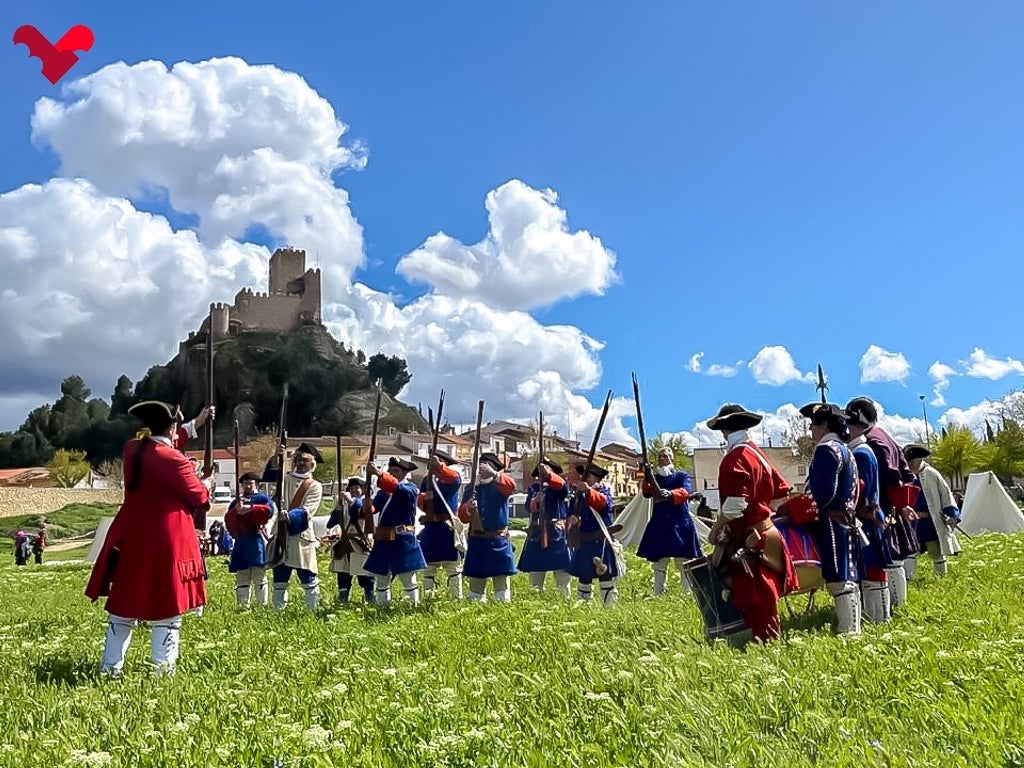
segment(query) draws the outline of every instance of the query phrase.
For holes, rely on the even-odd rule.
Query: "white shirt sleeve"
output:
[[[748,505],[747,500],[743,497],[728,497],[723,501],[720,513],[727,519],[734,519],[742,517],[744,511]]]
[[[195,425],[195,419],[189,421],[182,424],[181,427],[185,430],[191,440],[199,436]]]

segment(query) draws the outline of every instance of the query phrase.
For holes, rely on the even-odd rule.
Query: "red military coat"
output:
[[[727,527],[731,535],[742,540],[753,526],[763,530],[760,548],[765,550],[765,560],[748,562],[750,572],[734,562],[730,566],[733,604],[745,615],[756,639],[764,641],[779,635],[777,604],[780,597],[796,589],[799,585],[790,555],[779,533],[770,523],[772,501],[785,498],[790,490],[788,483],[752,442],[747,441],[736,446],[724,456],[719,469],[719,494],[723,504],[727,498],[743,498],[747,501],[741,517],[733,519]]]
[[[140,440],[131,440],[124,449],[125,499],[110,527],[84,593],[94,601],[106,595],[106,610],[114,615],[148,621],[155,621],[175,617],[206,603],[205,570],[191,514],[194,509],[209,508],[209,496],[186,457],[179,451],[156,440],[145,439],[136,464]]]

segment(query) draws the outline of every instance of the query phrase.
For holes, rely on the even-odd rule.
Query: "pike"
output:
[[[372,505],[371,486],[373,477],[368,466],[373,463],[376,451],[379,422],[381,406],[382,388],[382,379],[378,379],[376,383],[376,400],[367,465],[365,493],[365,501],[363,507],[363,532],[368,537],[373,535],[374,529],[374,511]]]
[[[289,386],[287,380],[283,386],[282,399],[279,420],[278,460],[277,465],[278,474],[274,494],[274,502],[277,515],[277,519],[274,536],[270,538],[274,545],[272,551],[268,556],[267,568],[272,568],[282,564],[287,557],[287,515],[282,516],[284,467],[284,452],[287,445],[287,432],[285,426],[286,410],[288,398]]]
[[[817,366],[817,379],[816,390],[820,391],[821,401],[822,404],[827,404],[826,393],[828,390],[827,381],[824,376],[822,366],[819,362]]]

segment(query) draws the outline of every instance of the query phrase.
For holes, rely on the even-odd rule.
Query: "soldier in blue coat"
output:
[[[527,491],[527,507],[531,515],[527,538],[519,559],[518,570],[529,574],[530,586],[542,592],[547,572],[552,572],[556,587],[567,600],[570,596],[570,556],[566,539],[567,500],[570,488],[562,475],[562,467],[553,461],[545,460],[534,469],[532,476],[534,480]]]
[[[574,494],[570,509],[569,527],[572,553],[569,573],[578,579],[578,599],[585,601],[592,599],[592,582],[596,577],[599,581],[603,605],[610,608],[617,602],[618,594],[615,582],[620,573],[616,554],[600,527],[595,516],[599,516],[607,529],[612,525],[613,500],[609,488],[600,482],[607,474],[607,470],[595,465],[577,465],[575,469],[578,479],[573,482]],[[578,537],[578,543],[571,540]]]
[[[508,531],[508,500],[515,490],[515,481],[505,472],[501,459],[494,453],[484,453],[480,456],[478,483],[474,489],[467,489],[467,497],[459,511],[461,519],[470,526],[464,573],[469,579],[469,601],[485,601],[486,579],[492,579],[494,601],[507,603],[511,601],[510,577],[517,572]]]
[[[646,479],[642,486],[643,495],[653,500],[651,518],[646,527],[638,548],[638,556],[653,562],[653,595],[662,595],[666,590],[669,559],[673,558],[679,571],[684,590],[689,590],[683,566],[685,561],[701,556],[702,552],[694,523],[689,511],[688,498],[693,489],[689,473],[674,468],[672,450],[663,447],[657,454],[658,467],[654,472],[655,488]]]
[[[437,449],[429,461],[428,473],[421,483],[418,503],[424,514],[419,519],[424,525],[418,537],[427,567],[424,576],[424,594],[434,594],[436,587],[436,576],[439,571],[445,575],[449,594],[454,600],[463,598],[462,579],[462,565],[463,553],[456,548],[451,518],[457,513],[459,490],[462,484],[461,474],[452,466],[458,463],[456,459]]]
[[[855,516],[859,487],[859,480],[856,463],[845,441],[850,435],[843,409],[833,404],[813,403],[801,408],[800,413],[811,420],[810,434],[816,444],[808,470],[807,485],[818,509],[818,519],[812,529],[821,559],[822,576],[827,590],[835,602],[838,634],[859,634],[861,630],[861,599],[858,582],[859,530]]]
[[[236,581],[236,602],[243,608],[248,608],[253,589],[257,604],[266,605],[268,601],[268,585],[265,567],[266,561],[267,523],[276,516],[276,508],[268,495],[257,492],[258,475],[246,472],[240,479],[241,498],[233,500],[225,515],[224,522],[226,529],[235,539],[230,553],[229,572],[234,573]]]
[[[415,605],[420,604],[416,572],[427,567],[415,530],[419,489],[407,476],[418,468],[413,462],[391,457],[388,466],[389,472],[383,472],[372,463],[367,466],[369,474],[377,477],[379,490],[373,500],[373,509],[380,517],[374,532],[374,543],[363,569],[375,575],[376,604],[389,604],[391,597],[391,581],[398,575],[408,599]]]
[[[885,516],[881,509],[879,499],[880,491],[877,459],[863,434],[848,439],[847,444],[853,456],[861,483],[856,515],[867,542],[860,547],[859,571],[863,612],[863,617],[874,623],[883,623],[891,618],[891,606],[887,569],[892,567],[891,551],[885,537]],[[857,417],[847,414],[847,422]]]

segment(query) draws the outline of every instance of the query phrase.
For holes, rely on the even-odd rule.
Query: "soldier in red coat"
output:
[[[140,419],[150,434],[128,442],[123,453],[125,499],[110,527],[84,593],[94,601],[104,595],[109,616],[101,672],[115,677],[120,674],[136,621],[151,622],[151,655],[158,672],[173,672],[178,655],[182,614],[206,604],[203,562],[193,524],[192,511],[209,508],[209,488],[197,478],[187,458],[172,446],[177,424],[182,418],[180,409],[162,402],[146,401],[134,405],[128,412]]]
[[[747,430],[759,424],[763,417],[735,404],[727,404],[706,424],[710,429],[721,431],[727,442],[727,451],[719,467],[720,513],[708,539],[716,545],[718,561],[724,563],[731,583],[731,601],[743,615],[755,641],[765,642],[780,636],[778,599],[798,587],[796,574],[788,550],[773,523],[771,502],[786,498],[790,490],[789,485],[760,449],[748,436]]]

